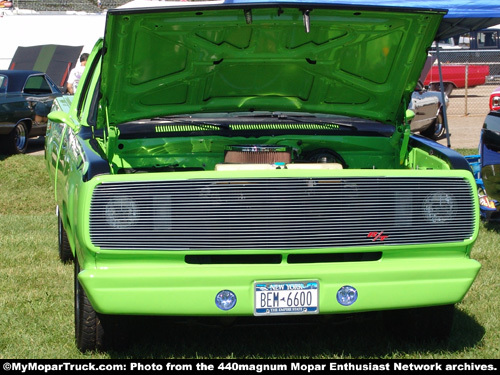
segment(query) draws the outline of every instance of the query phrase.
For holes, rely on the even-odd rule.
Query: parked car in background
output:
[[[500,201],[500,111],[491,111],[486,117],[482,128],[479,148],[481,160],[481,176],[488,196],[496,200]]]
[[[13,2],[11,1],[0,1],[0,8],[12,8],[13,6]]]
[[[496,25],[485,29],[469,31],[462,34],[457,35],[439,41],[440,52],[439,53],[442,62],[458,64],[464,64],[464,63],[485,65],[489,65],[489,75],[486,81],[496,80],[500,80],[500,25]],[[432,53],[436,54],[434,43]]]
[[[489,106],[491,111],[496,111],[500,110],[500,87],[499,85],[490,95]]]
[[[441,138],[445,134],[444,115],[441,92],[426,90],[420,81],[412,95],[409,107],[415,114],[415,115],[410,124],[412,132],[418,132],[425,137],[436,140]],[[446,108],[448,106],[449,102],[448,96],[444,94]]]
[[[42,72],[29,70],[0,70],[0,154],[17,154],[26,152],[29,138],[45,135],[47,123],[46,118],[54,99],[63,95],[57,86],[48,75]],[[38,111],[43,116],[36,120],[36,115]]]
[[[449,50],[453,49],[458,50],[470,49],[471,50],[489,50],[500,49],[500,25],[496,25],[485,29],[471,31],[467,31],[466,33],[449,37],[445,39],[439,40],[438,44],[441,49]],[[432,49],[436,50],[436,44],[435,41],[432,45]]]
[[[487,220],[493,219],[498,220],[498,214],[500,211],[500,111],[491,111],[485,118],[481,132],[479,146],[479,154],[466,156],[476,180],[480,205],[481,217]]]
[[[488,65],[477,65],[473,64],[465,65],[453,65],[441,64],[442,77],[444,88],[444,92],[449,96],[455,88],[473,87],[484,84],[486,82],[486,78],[490,73],[490,69]],[[440,91],[440,85],[439,68],[437,65],[433,65],[424,81],[424,85],[432,91]]]

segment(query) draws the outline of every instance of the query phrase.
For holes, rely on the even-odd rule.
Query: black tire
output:
[[[444,84],[444,91],[447,96],[450,96],[455,87],[454,86],[452,83],[448,83]]]
[[[20,121],[15,127],[8,135],[6,141],[6,146],[8,150],[9,150],[11,154],[22,154],[26,153],[28,144],[28,139],[29,129],[26,123]]]
[[[448,340],[451,333],[455,310],[454,305],[445,305],[441,306],[437,306],[404,310],[384,311],[384,321],[386,329],[393,335],[406,340],[430,340],[436,342],[443,342]]]
[[[438,83],[431,83],[429,86],[429,90],[432,91],[440,91],[440,84]]]
[[[64,263],[68,263],[73,262],[74,258],[70,245],[68,238],[67,233],[64,228],[60,214],[58,212],[58,244],[59,256],[60,260]]]
[[[420,132],[420,134],[426,137],[431,139],[436,140],[440,139],[445,133],[444,117],[441,111],[440,111],[433,124],[426,129]]]
[[[75,337],[77,348],[82,352],[99,350],[104,348],[104,330],[101,319],[98,314],[93,308],[84,291],[77,277],[80,271],[80,267],[77,259],[74,260],[74,306],[75,328]]]

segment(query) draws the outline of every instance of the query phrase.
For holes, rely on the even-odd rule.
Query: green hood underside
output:
[[[294,111],[355,116],[393,124],[401,123],[409,99],[424,64],[428,49],[445,12],[436,10],[360,8],[330,5],[298,4],[293,5],[280,3],[255,6],[215,5],[128,10],[109,10],[107,17],[101,79],[101,108],[107,108],[107,123],[114,125],[138,119],[169,115],[205,112],[264,111]]]

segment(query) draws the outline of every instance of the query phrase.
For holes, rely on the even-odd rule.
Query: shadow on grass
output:
[[[481,339],[485,332],[484,328],[468,315],[456,309],[452,333],[448,342],[439,343],[430,339],[423,341],[406,340],[394,337],[387,333],[381,313],[359,314],[341,319],[333,318],[329,321],[323,321],[322,317],[315,317],[306,324],[299,324],[278,317],[268,324],[248,324],[240,321],[232,325],[212,324],[209,320],[197,321],[175,322],[169,318],[127,318],[121,322],[120,334],[128,331],[126,337],[119,338],[119,345],[109,349],[108,354],[113,358],[186,358],[281,359],[306,358],[317,359],[340,358],[391,358],[406,353],[410,356],[423,357],[428,353],[459,352],[476,345]]]
[[[38,154],[44,151],[45,143],[45,137],[41,136],[40,137],[34,138],[30,138],[28,141],[28,147],[26,153],[29,154]]]
[[[470,92],[467,96],[467,98],[480,98],[487,97],[490,95],[488,94],[470,94]],[[465,98],[465,94],[451,94],[447,97],[449,97],[449,99],[455,98],[459,99],[463,99]]]
[[[484,227],[489,231],[493,231],[499,233],[500,233],[500,212],[495,212],[490,218],[489,220],[485,222]]]
[[[41,136],[34,138],[29,138],[28,141],[28,146],[26,152],[26,154],[40,155],[43,155],[43,153],[45,145],[45,137]],[[11,154],[5,154],[7,153],[1,154],[0,152],[0,161],[3,161],[12,156],[14,156]]]

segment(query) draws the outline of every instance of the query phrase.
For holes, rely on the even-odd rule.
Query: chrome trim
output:
[[[102,183],[94,189],[90,211],[90,234],[92,243],[102,249],[186,250],[253,249],[296,249],[443,243],[465,241],[473,236],[475,217],[473,188],[467,180],[459,178],[315,178],[194,180]],[[120,210],[119,206],[109,209],[107,205],[129,200],[134,203]],[[127,223],[121,230],[116,223],[110,223],[110,211],[119,222]],[[130,214],[131,207],[137,207],[132,219],[119,216]],[[433,208],[428,207],[429,202],[433,202]]]

